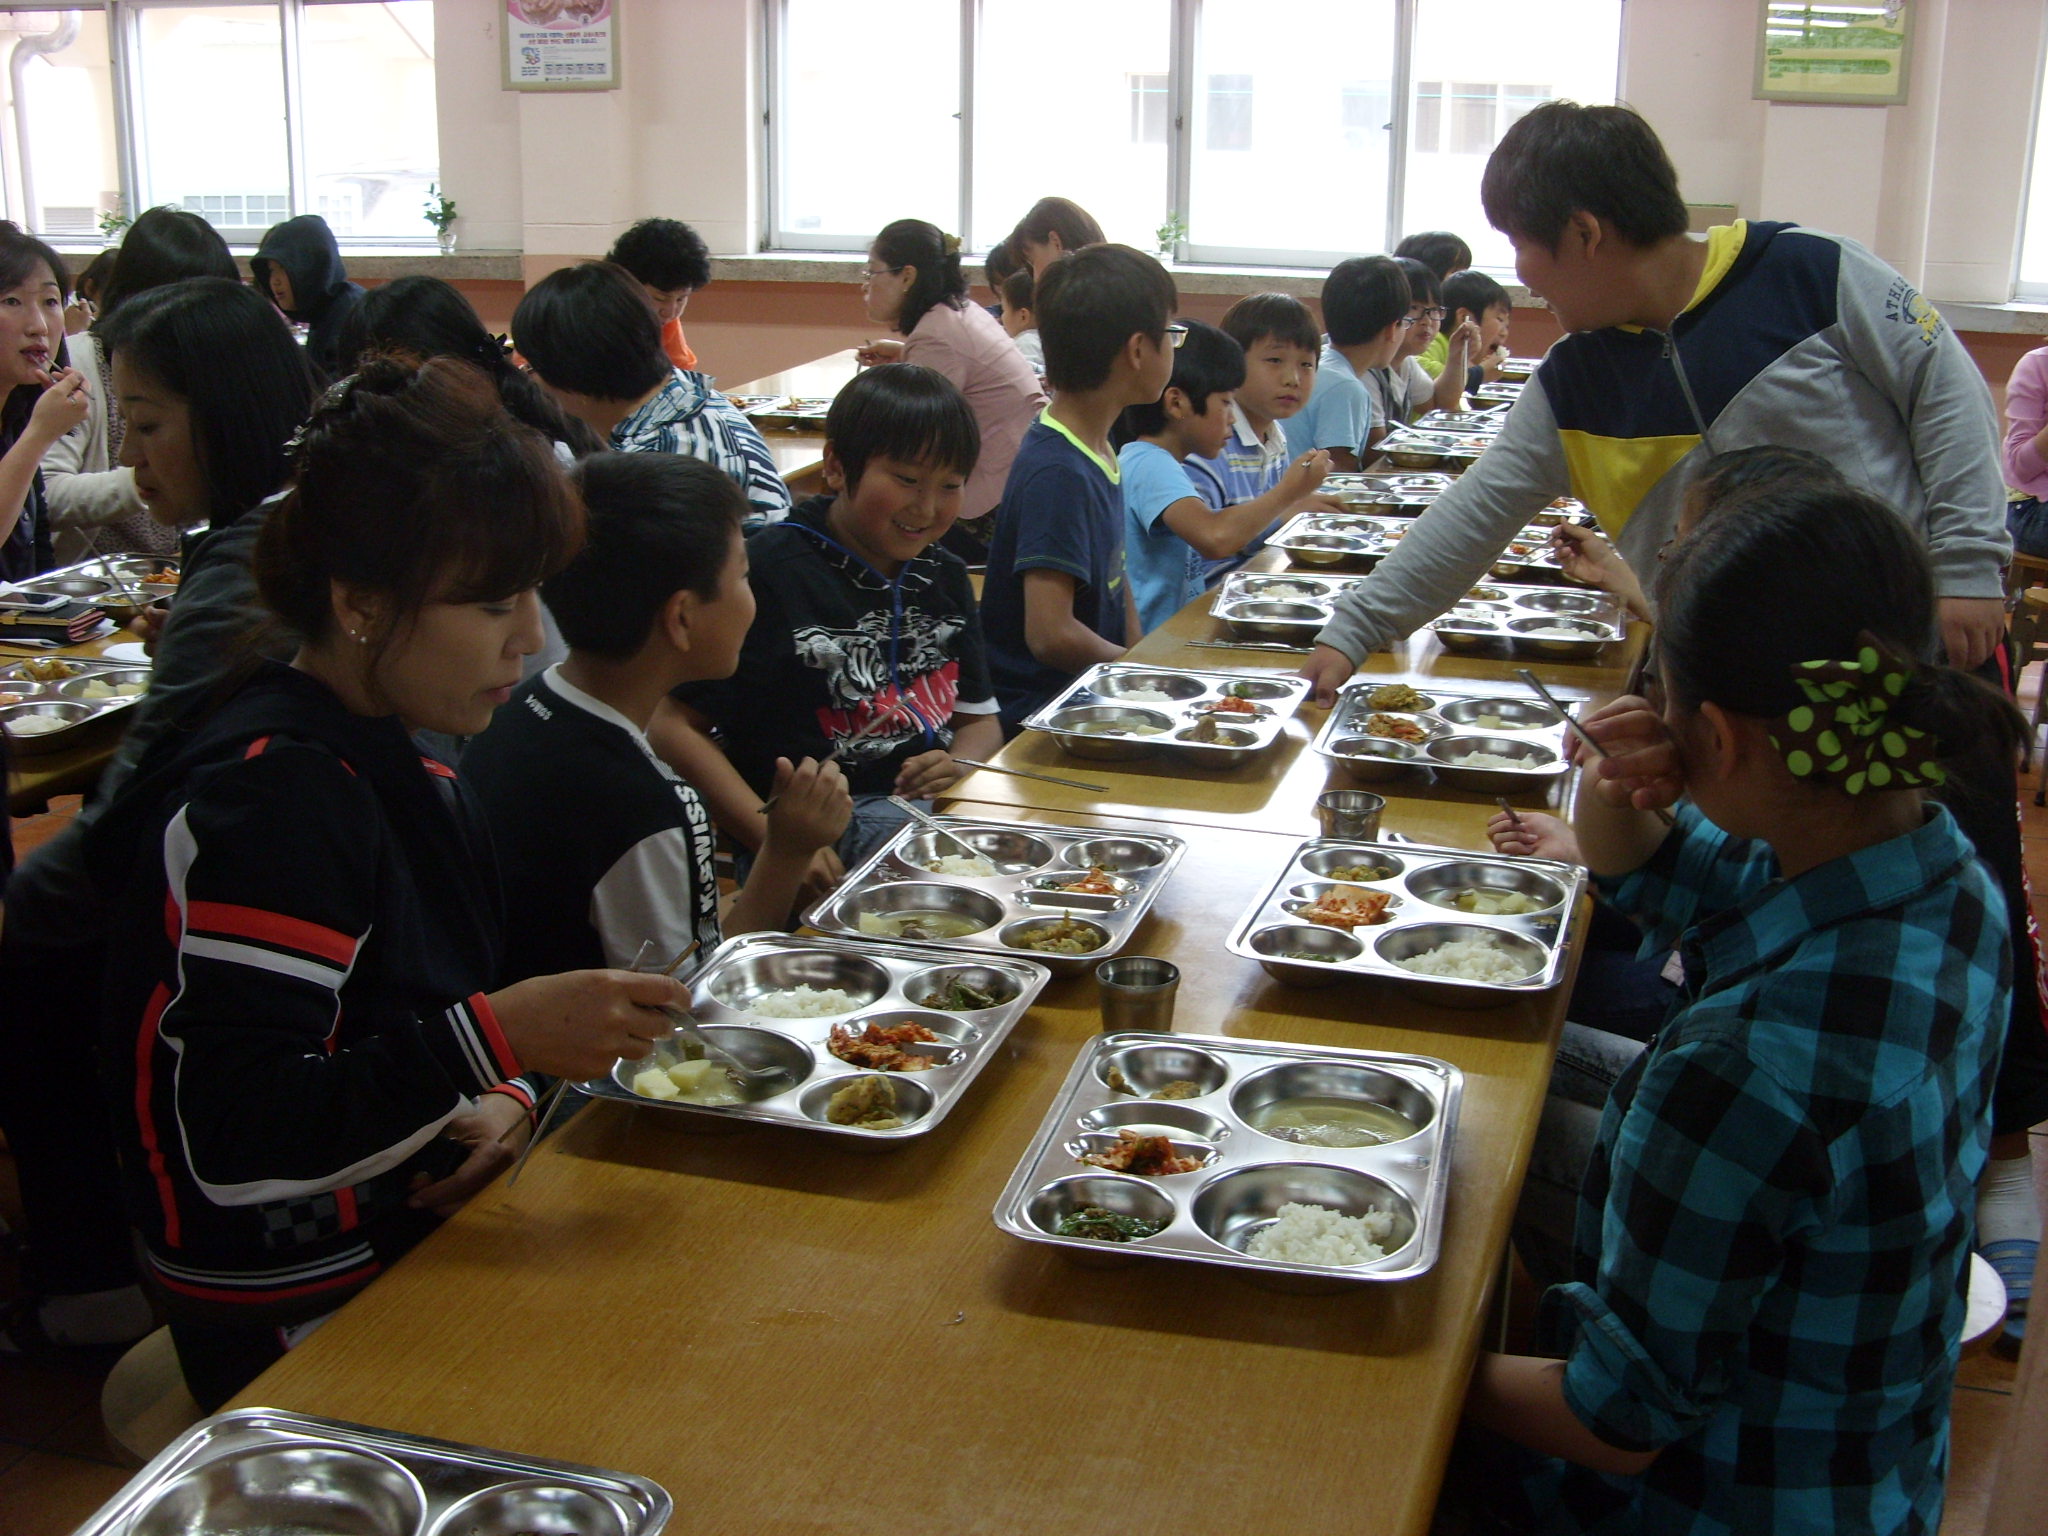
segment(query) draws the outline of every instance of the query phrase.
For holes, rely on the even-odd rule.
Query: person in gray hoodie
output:
[[[1513,241],[1521,280],[1549,304],[1568,335],[1553,347],[1509,414],[1500,437],[1363,583],[1347,590],[1304,670],[1324,707],[1358,664],[1450,608],[1539,509],[1564,494],[1583,500],[1632,566],[1647,571],[1674,533],[1685,490],[1700,465],[1717,453],[1765,442],[1811,450],[1840,465],[1853,483],[1893,505],[1924,538],[1934,567],[1942,639],[1949,664],[1973,670],[1989,659],[2004,629],[2002,566],[2009,556],[1993,403],[1982,375],[1940,315],[1903,277],[1854,241],[1782,223],[1739,221],[1692,239],[1675,172],[1652,128],[1629,108],[1555,101],[1535,109],[1504,134],[1481,180],[1487,218]]]
[[[290,321],[308,324],[307,354],[323,378],[333,378],[339,369],[339,342],[345,321],[364,296],[366,290],[348,279],[336,238],[323,217],[308,213],[283,222],[268,230],[250,263],[254,284],[277,304]]]

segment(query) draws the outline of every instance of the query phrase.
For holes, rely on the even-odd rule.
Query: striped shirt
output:
[[[1546,1297],[1546,1320],[1567,1363],[1564,1392],[1572,1412],[1603,1441],[1662,1453],[1642,1476],[1618,1479],[1558,1466],[1556,1528],[1692,1536],[1771,1532],[1935,1532],[1940,1517],[1977,1178],[1988,1156],[1988,1103],[2009,1004],[2010,958],[2003,898],[1945,808],[1930,807],[1919,829],[1785,879],[1766,845],[1729,837],[1687,805],[1659,853],[1614,890],[1615,901],[1647,929],[1646,954],[1678,943],[1686,975],[1673,1017],[1613,1090],[1581,1197],[1575,1280]]]
[[[705,374],[677,369],[657,393],[613,428],[608,446],[620,452],[660,452],[700,458],[727,472],[740,486],[753,512],[744,523],[749,532],[784,519],[792,503],[789,491],[757,426],[714,388]]]

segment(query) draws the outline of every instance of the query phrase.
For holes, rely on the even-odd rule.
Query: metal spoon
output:
[[[961,856],[969,858],[979,857],[978,852],[935,820],[919,810],[905,798],[892,794],[888,798],[890,804],[900,810],[927,830],[947,840],[960,850]]]

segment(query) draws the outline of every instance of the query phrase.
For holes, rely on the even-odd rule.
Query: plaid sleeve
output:
[[[1695,1019],[1686,1042],[1654,1056],[1612,1136],[1610,1183],[1600,1219],[1599,1261],[1594,1281],[1561,1287],[1556,1299],[1573,1312],[1576,1330],[1563,1390],[1572,1412],[1603,1441],[1637,1450],[1670,1445],[1700,1426],[1747,1373],[1759,1300],[1778,1279],[1788,1242],[1803,1232],[1833,1183],[1827,1144],[1803,1113],[1797,1097],[1746,1053],[1735,1029],[1701,1031]]]
[[[1601,891],[1646,933],[1639,953],[1646,957],[1668,954],[1684,931],[1703,918],[1732,907],[1773,878],[1777,870],[1770,850],[1763,843],[1733,837],[1714,824],[1687,800],[1674,809],[1675,827],[1647,862],[1621,879],[1600,879]]]

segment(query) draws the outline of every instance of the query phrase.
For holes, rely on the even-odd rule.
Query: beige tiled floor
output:
[[[37,1368],[0,1358],[0,1536],[64,1536],[109,1498],[131,1474],[101,1430],[97,1399],[105,1367]],[[1952,1472],[1941,1536],[1975,1536],[1979,1533],[2012,1403],[2014,1363],[1987,1353],[1964,1361],[1954,1399]],[[2048,932],[2048,810],[2034,808],[2031,775],[2022,790],[2026,851],[2037,916]],[[0,1219],[18,1220],[11,1159],[0,1149]],[[61,818],[60,814],[15,823],[17,849],[25,849],[47,836]],[[2048,1210],[2048,1125],[2035,1130],[2036,1176]],[[0,1258],[0,1304],[19,1293],[12,1261]]]

